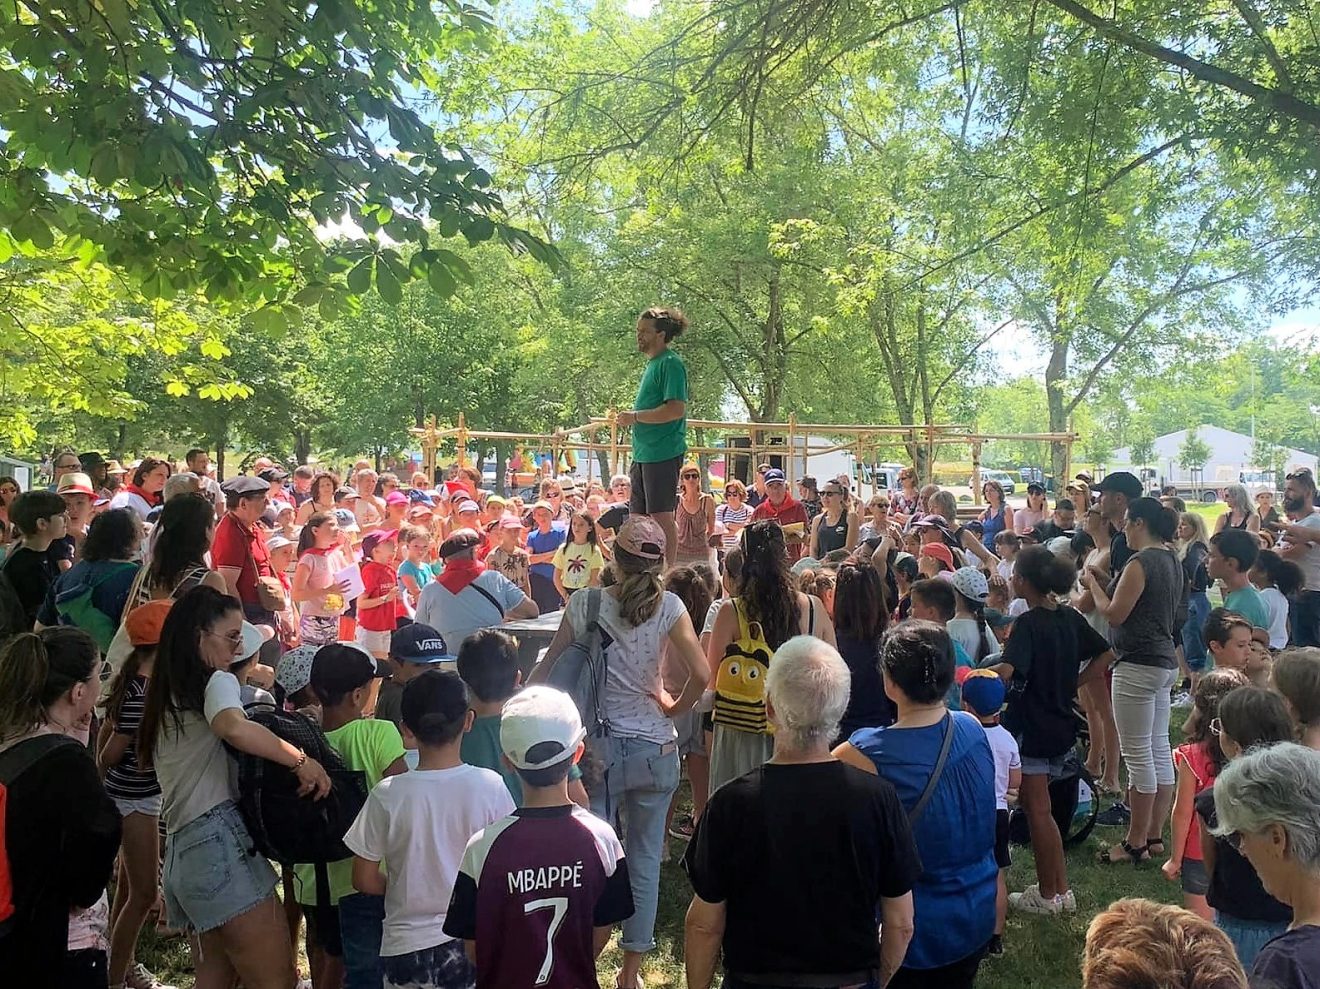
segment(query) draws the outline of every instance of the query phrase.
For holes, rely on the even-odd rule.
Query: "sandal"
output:
[[[1124,841],[1117,846],[1123,851],[1134,866],[1138,866],[1150,860],[1148,846],[1135,847]],[[1112,858],[1113,845],[1108,848],[1101,850],[1098,856],[1098,862],[1103,865],[1122,865],[1124,860]]]
[[[1152,858],[1158,856],[1163,857],[1166,853],[1165,844],[1162,838],[1155,838],[1149,840],[1144,848]],[[1157,850],[1154,846],[1159,846]]]

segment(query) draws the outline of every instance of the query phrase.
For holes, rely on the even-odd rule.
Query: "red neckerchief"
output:
[[[436,580],[451,593],[456,595],[475,580],[487,569],[484,564],[473,559],[452,559],[446,562],[444,570]]]
[[[149,493],[131,483],[127,483],[123,488],[128,492],[137,495],[145,501],[149,506],[154,507],[161,504],[163,500],[161,493]]]
[[[305,551],[305,554],[310,554],[322,556],[326,556],[339,547],[333,546],[322,549],[312,546]]]

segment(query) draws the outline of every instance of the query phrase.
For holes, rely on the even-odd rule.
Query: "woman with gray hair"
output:
[[[1282,743],[1250,751],[1228,764],[1215,781],[1214,796],[1218,822],[1215,834],[1235,843],[1257,872],[1266,891],[1293,910],[1293,921],[1285,932],[1266,943],[1254,960],[1250,977],[1252,989],[1314,989],[1320,969],[1320,752],[1292,743]]]
[[[1215,533],[1221,532],[1228,528],[1240,529],[1254,533],[1260,532],[1260,515],[1254,510],[1248,490],[1241,484],[1229,484],[1222,491],[1223,500],[1229,510],[1219,516],[1215,526]]]
[[[835,648],[815,637],[803,635],[789,639],[776,652],[766,674],[767,716],[775,730],[773,756],[768,762],[725,784],[712,795],[683,860],[695,893],[686,918],[685,957],[688,987],[710,987],[722,947],[725,989],[776,986],[885,986],[902,964],[914,929],[912,889],[922,870],[908,820],[893,784],[832,758],[829,747],[849,701],[851,673]],[[876,902],[880,904],[881,934],[876,931]]]

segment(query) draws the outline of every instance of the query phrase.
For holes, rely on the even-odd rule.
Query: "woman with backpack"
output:
[[[563,652],[576,641],[578,628],[586,632],[592,603],[598,601],[600,627],[607,642],[605,684],[597,711],[582,711],[589,730],[598,721],[602,726],[587,739],[593,763],[603,764],[603,772],[584,769],[584,780],[594,813],[616,826],[623,810],[622,838],[626,843],[636,913],[624,922],[621,942],[624,958],[616,984],[621,989],[636,989],[643,956],[655,947],[654,931],[668,807],[679,782],[679,757],[673,719],[691,710],[704,691],[708,673],[693,624],[680,597],[664,590],[660,574],[665,560],[665,533],[651,517],[633,516],[618,529],[610,567],[615,583],[601,590],[588,589],[571,597],[555,637],[531,680],[545,682]],[[675,699],[662,688],[661,661],[667,652],[687,678],[681,694]]]
[[[837,644],[833,624],[821,600],[798,591],[789,564],[783,530],[775,520],[756,521],[744,530],[744,560],[736,597],[725,602],[717,614],[706,652],[715,697],[712,718],[714,729],[710,765],[710,792],[766,762],[773,752],[765,716],[764,677],[775,649],[798,634],[814,635],[833,646]]]
[[[117,630],[140,565],[135,560],[142,540],[142,525],[136,514],[127,508],[107,511],[93,519],[84,542],[81,560],[55,580],[37,616],[37,626],[74,625],[89,633],[102,653],[107,652]]]
[[[97,691],[98,650],[90,635],[74,627],[57,627],[11,637],[0,656],[0,790],[4,815],[0,847],[0,890],[10,887],[10,897],[0,896],[0,971],[7,986],[59,985],[63,989],[79,989],[106,984],[106,952],[101,949],[69,950],[71,921],[102,902],[112,866],[119,849],[121,828],[119,811],[103,787],[86,744]]]
[[[294,983],[294,960],[285,915],[273,893],[278,878],[270,865],[253,851],[254,843],[238,810],[229,747],[291,770],[297,777],[300,795],[320,800],[331,786],[323,767],[294,746],[245,718],[239,682],[229,668],[243,654],[244,624],[239,600],[203,585],[178,597],[163,625],[137,740],[138,764],[155,770],[162,793],[162,815],[168,831],[162,882],[169,925],[187,929],[198,938],[197,986],[231,986],[237,977],[247,989],[286,989]]]

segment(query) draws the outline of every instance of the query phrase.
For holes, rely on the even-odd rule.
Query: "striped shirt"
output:
[[[136,741],[130,743],[121,760],[107,770],[104,782],[106,792],[112,797],[123,800],[137,800],[159,795],[161,791],[154,771],[138,769],[136,757]],[[145,676],[136,676],[127,684],[122,705],[114,724],[114,733],[136,736],[142,718],[148,681]]]
[[[738,509],[726,503],[716,507],[716,522],[725,525],[746,525],[750,520],[752,511],[744,502]],[[725,550],[731,549],[737,544],[739,531],[725,532],[722,538]]]

